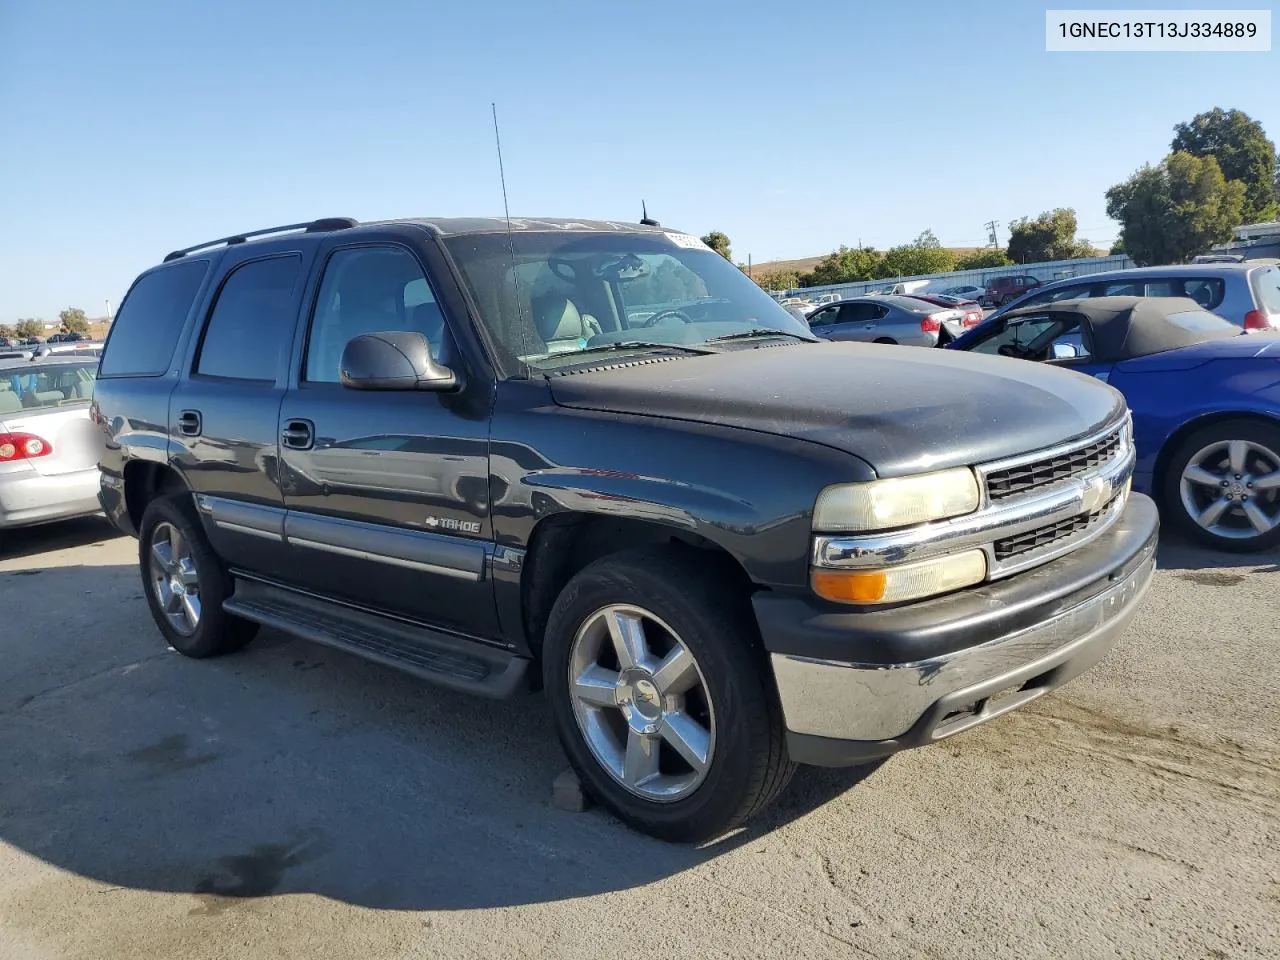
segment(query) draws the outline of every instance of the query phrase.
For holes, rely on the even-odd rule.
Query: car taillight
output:
[[[977,326],[981,320],[981,314],[975,311],[971,311],[965,315],[963,325],[967,328],[971,328]]]
[[[1251,310],[1245,315],[1244,322],[1244,331],[1265,331],[1273,329],[1268,316],[1257,310]]]
[[[941,329],[939,321],[934,316],[929,316],[922,319],[920,325],[923,333],[938,333]]]
[[[24,433],[2,433],[0,437],[0,463],[42,457],[52,453],[52,447],[49,442],[35,435]]]

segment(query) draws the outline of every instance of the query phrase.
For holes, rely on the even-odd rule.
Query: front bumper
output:
[[[97,496],[99,487],[98,468],[46,476],[34,471],[0,474],[0,529],[23,527],[95,514],[101,509]]]
[[[1073,553],[1022,574],[934,600],[881,611],[836,612],[811,600],[758,594],[755,607],[782,704],[791,756],[797,762],[829,766],[851,765],[943,739],[1023,705],[1074,678],[1104,657],[1131,621],[1154,573],[1159,519],[1149,498],[1135,493],[1117,522],[1102,536]]]

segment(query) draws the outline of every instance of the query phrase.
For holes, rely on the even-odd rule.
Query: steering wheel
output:
[[[673,308],[659,311],[635,325],[638,328],[645,328],[654,326],[666,317],[675,317],[687,324],[694,323],[693,319],[679,309]]]
[[[576,284],[578,277],[578,270],[573,264],[566,260],[559,258],[551,258],[547,261],[549,267],[554,274],[562,280],[571,285]]]

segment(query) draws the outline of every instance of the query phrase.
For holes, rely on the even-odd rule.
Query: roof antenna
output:
[[[661,226],[658,220],[649,218],[647,212],[647,208],[644,200],[642,198],[642,218],[640,222],[642,225],[651,226]]]
[[[528,364],[524,358],[529,355],[528,336],[528,325],[532,322],[531,318],[521,318],[521,300],[518,273],[516,267],[513,233],[508,203],[504,168],[501,150],[499,128],[495,101],[491,103],[499,168],[511,264],[511,274],[515,300],[516,319],[520,330],[522,356],[521,361],[526,366],[526,377],[528,372]]]

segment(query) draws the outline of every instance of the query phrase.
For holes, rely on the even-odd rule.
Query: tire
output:
[[[795,768],[786,754],[784,725],[747,597],[725,573],[679,549],[659,548],[623,552],[596,561],[574,576],[559,595],[549,618],[543,652],[544,684],[561,744],[586,790],[629,826],[663,840],[686,843],[708,841],[750,818],[770,803],[786,785]],[[668,698],[659,673],[623,670],[612,634],[599,623],[617,615],[643,621],[649,666],[672,651],[664,627],[693,659],[693,688]],[[600,636],[600,655],[615,668],[601,673],[600,697],[619,696],[625,706],[590,704],[573,695],[570,677],[591,661],[592,637]],[[654,745],[651,773],[629,788],[623,781],[628,761],[622,745],[633,741],[632,724],[651,721],[658,715],[646,742]],[[670,732],[688,727],[689,718],[704,723],[706,764],[700,772],[677,751]],[[599,744],[606,741],[613,748],[614,767],[606,766]],[[675,737],[686,745],[696,741],[687,735]],[[654,678],[649,688],[637,675]],[[596,731],[590,743],[586,730]]]
[[[1280,486],[1254,487],[1253,482],[1267,475],[1270,483],[1280,483],[1280,425],[1249,419],[1236,419],[1213,424],[1192,433],[1174,450],[1160,479],[1162,504],[1174,523],[1195,541],[1218,550],[1240,553],[1256,552],[1280,545]],[[1235,468],[1243,464],[1238,480],[1231,458],[1236,457]]]
[[[252,640],[259,625],[224,612],[222,604],[232,589],[231,578],[210,546],[192,507],[189,493],[157,497],[147,505],[139,526],[139,567],[149,608],[157,625],[168,644],[185,656],[200,659],[234,652]],[[179,538],[177,548],[178,561],[164,565],[161,556],[167,546],[170,559],[174,556],[172,534],[175,530]],[[196,602],[197,618],[193,627],[189,615],[192,606],[183,602],[183,594],[189,594]],[[182,582],[183,592],[175,591],[172,586],[175,577]]]

